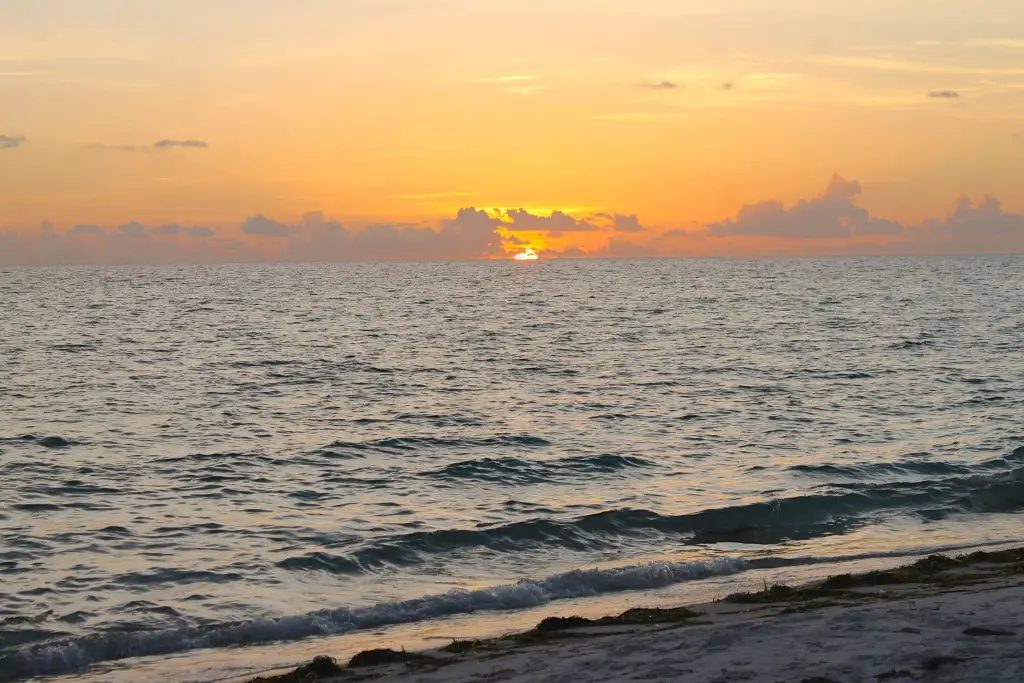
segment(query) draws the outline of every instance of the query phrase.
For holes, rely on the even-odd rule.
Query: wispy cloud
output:
[[[680,84],[676,82],[667,80],[662,80],[653,82],[641,83],[639,87],[655,90],[672,90],[680,88]]]
[[[0,149],[12,149],[17,148],[27,143],[27,139],[23,136],[18,136],[0,135]]]
[[[197,149],[205,149],[210,146],[208,142],[200,140],[190,139],[181,140],[169,139],[164,139],[155,143],[154,147],[158,149],[176,148]]]
[[[928,92],[928,97],[934,99],[959,99],[961,96],[959,92],[950,90],[937,90]]]

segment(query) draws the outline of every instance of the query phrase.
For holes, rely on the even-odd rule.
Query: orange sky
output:
[[[985,250],[1024,251],[1024,15],[1017,0],[959,0],[853,1],[766,0],[245,0],[146,2],[142,0],[6,0],[0,11],[0,263],[89,261],[486,257],[531,245],[555,255],[736,255]],[[838,192],[832,173],[860,182]],[[486,210],[494,224],[476,214],[457,215],[465,206]],[[269,216],[262,230],[246,220]]]

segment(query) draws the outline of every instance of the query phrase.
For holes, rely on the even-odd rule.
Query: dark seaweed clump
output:
[[[326,656],[318,656],[310,663],[299,667],[292,672],[268,678],[259,677],[254,679],[249,683],[313,683],[317,681],[344,674],[344,669],[338,665],[334,659]]]

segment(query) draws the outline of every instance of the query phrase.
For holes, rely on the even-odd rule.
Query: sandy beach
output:
[[[530,631],[487,640],[457,641],[430,652],[393,651],[386,648],[359,653],[344,667],[325,656],[294,671],[252,679],[254,683],[375,680],[382,683],[585,682],[658,681],[851,683],[861,681],[1016,681],[1024,678],[1024,549],[954,556],[935,556],[889,570],[840,575],[804,587],[766,586],[761,592],[736,594],[714,603],[672,608],[633,609],[619,616],[593,620],[565,615],[549,618]]]

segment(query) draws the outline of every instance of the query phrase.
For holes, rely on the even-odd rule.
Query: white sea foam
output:
[[[612,592],[661,588],[690,580],[742,571],[748,563],[738,558],[719,558],[706,561],[682,562],[657,562],[616,568],[579,570],[558,574],[539,580],[523,580],[516,583],[469,591],[460,589],[410,600],[380,603],[366,608],[326,610],[303,615],[251,621],[202,629],[174,629],[89,636],[64,642],[24,648],[6,661],[0,660],[0,680],[11,680],[32,675],[51,675],[72,672],[94,663],[129,657],[167,654],[186,650],[296,640],[313,636],[338,634],[356,630],[421,621],[439,617],[485,611],[506,611],[535,607],[559,600],[594,596]]]

